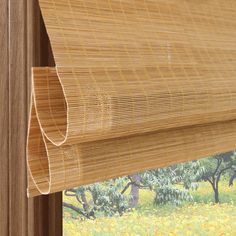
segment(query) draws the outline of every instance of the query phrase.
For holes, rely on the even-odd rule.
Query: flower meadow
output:
[[[232,219],[236,219],[236,207],[229,204],[218,205],[202,204],[195,204],[197,205],[188,206],[178,209],[171,213],[161,216],[159,214],[155,214],[158,209],[153,212],[149,215],[143,215],[138,212],[130,212],[121,217],[101,218],[91,221],[85,221],[83,222],[65,217],[64,228],[64,236],[109,236],[113,235],[122,236],[139,236],[174,235],[185,235],[208,236],[227,235],[231,236],[236,235],[236,221]]]
[[[147,190],[140,190],[140,199],[138,207],[127,212],[120,216],[104,217],[104,215],[93,220],[83,219],[68,209],[64,209],[64,236],[167,236],[172,235],[185,236],[232,236],[236,235],[236,187],[234,186],[230,188],[228,186],[223,180],[220,184],[221,198],[221,204],[214,204],[212,200],[212,191],[207,183],[202,182],[197,190],[193,193],[194,201],[184,203],[179,206],[175,206],[171,204],[162,206],[158,205],[153,205],[153,200],[154,196],[152,192]],[[68,197],[65,197],[67,201],[73,203],[74,200]]]

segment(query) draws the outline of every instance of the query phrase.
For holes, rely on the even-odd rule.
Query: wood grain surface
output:
[[[8,142],[9,132],[8,128],[9,126],[8,121],[9,117],[8,110],[8,81],[9,77],[8,72],[8,6],[7,1],[0,1],[0,7],[1,11],[0,18],[0,68],[1,73],[0,74],[0,236],[8,236],[8,205],[9,207],[8,200],[8,193],[9,195],[8,188],[9,184],[8,183],[8,155],[9,157]]]

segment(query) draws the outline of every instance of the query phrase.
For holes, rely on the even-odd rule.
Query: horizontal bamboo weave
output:
[[[76,186],[170,164],[214,154],[235,148],[236,134],[236,3],[232,0],[190,1],[178,0],[94,0],[39,0],[57,67],[33,68],[33,85],[31,118],[28,141],[28,163],[30,178],[28,190],[29,196],[59,191]]]

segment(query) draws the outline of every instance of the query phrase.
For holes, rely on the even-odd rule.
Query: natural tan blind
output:
[[[27,155],[29,175],[28,195],[33,196],[59,191],[77,186],[124,175],[147,169],[159,167],[234,149],[236,140],[236,0],[208,0],[204,1],[184,0],[39,0],[41,9],[51,44],[56,64],[56,68],[32,68],[33,84],[31,118],[29,128]]]

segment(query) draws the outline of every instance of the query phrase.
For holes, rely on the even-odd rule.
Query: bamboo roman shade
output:
[[[32,68],[33,83],[31,117],[28,137],[27,156],[29,175],[28,195],[33,196],[50,193],[98,181],[129,174],[148,169],[164,166],[215,154],[234,149],[236,145],[236,0],[207,0],[203,1],[189,0],[39,0],[42,13],[50,40],[56,64],[55,68],[50,67]]]

